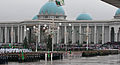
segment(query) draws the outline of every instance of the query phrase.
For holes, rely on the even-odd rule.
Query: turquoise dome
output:
[[[50,14],[54,14],[63,15],[65,14],[64,9],[63,10],[62,6],[60,6],[58,7],[55,2],[51,1],[49,2],[48,2],[44,5],[43,6],[40,10],[39,14],[46,14],[46,13],[50,15]]]
[[[38,18],[38,16],[37,15],[33,17],[32,20],[37,20]]]
[[[120,9],[118,9],[115,14],[116,15],[120,15]]]
[[[78,20],[92,20],[91,16],[87,14],[81,14],[75,19]]]

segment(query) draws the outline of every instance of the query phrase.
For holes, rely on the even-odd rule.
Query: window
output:
[[[48,16],[45,16],[45,18],[48,18]]]
[[[56,18],[59,18],[59,16],[56,16]]]

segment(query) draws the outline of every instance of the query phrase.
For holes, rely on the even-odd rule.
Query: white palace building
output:
[[[120,41],[120,9],[117,10],[115,14],[114,19],[108,20],[92,20],[92,18],[89,14],[83,13],[79,15],[76,19],[77,20],[66,20],[66,17],[64,9],[60,6],[58,7],[54,1],[49,1],[40,9],[39,14],[35,16],[32,20],[22,21],[13,21],[9,23],[10,22],[4,22],[0,21],[0,43],[22,43],[25,37],[30,40],[33,40],[33,37],[35,41],[36,39],[38,43],[45,43],[46,39],[47,36],[48,38],[48,34],[51,34],[52,36],[52,41],[53,43],[62,44],[60,43],[69,44],[82,44],[88,42],[90,44],[103,44],[109,42],[116,42]]]

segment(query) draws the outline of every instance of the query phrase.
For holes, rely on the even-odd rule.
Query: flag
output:
[[[56,4],[56,5],[60,6],[64,5],[64,0],[55,0]]]

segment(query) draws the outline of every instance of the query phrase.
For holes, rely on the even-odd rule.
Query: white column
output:
[[[118,31],[115,31],[115,42],[118,42]]]
[[[11,43],[13,43],[13,25],[11,28]]]
[[[59,33],[60,27],[58,27],[57,34],[57,44],[59,44]]]
[[[40,36],[41,38],[40,33],[41,26],[39,24],[38,29],[38,44],[40,41]]]
[[[26,37],[26,33],[27,29],[26,31],[26,25],[24,25],[24,38]]]
[[[51,54],[51,63],[53,60],[53,51]]]
[[[45,53],[45,62],[47,62],[47,53]]]
[[[0,42],[2,42],[2,30],[0,26]]]
[[[67,26],[64,26],[65,31],[64,34],[65,38],[64,36],[64,44],[67,44]]]
[[[61,42],[62,32],[61,34],[62,30],[62,26],[59,26],[59,43],[61,43]]]
[[[81,25],[79,25],[79,44],[83,43],[82,42],[81,35]]]
[[[18,33],[18,43],[20,43],[20,28],[18,24],[18,31],[17,29]]]
[[[118,41],[118,32],[119,28],[118,27],[114,27],[115,34],[114,39],[115,43],[116,42]]]
[[[16,33],[15,29],[13,29],[13,41],[15,44],[16,39],[16,35],[15,37]]]
[[[86,33],[87,41],[86,39],[87,45],[86,49],[88,50],[89,40],[89,24],[87,24],[87,28],[85,29],[87,29]]]
[[[7,42],[9,42],[9,38],[10,34],[9,33],[9,29],[7,27]]]
[[[1,27],[1,42],[3,42],[3,29]]]
[[[97,32],[96,34],[97,27],[95,23],[94,30],[94,44],[98,43],[96,42],[96,38]]]
[[[111,42],[111,27],[109,25],[109,42]]]
[[[102,26],[102,44],[104,44],[104,23]]]
[[[118,32],[115,32],[115,42],[118,42]]]
[[[23,40],[22,37],[23,39],[22,35],[23,37],[22,32],[22,27],[21,25],[21,29],[20,40],[21,44]]]
[[[115,27],[114,31],[115,29],[115,41],[118,42],[118,32],[119,34],[118,30],[119,32],[119,27]]]
[[[7,26],[5,26],[5,43],[7,43]]]
[[[72,44],[76,43],[75,42],[74,30],[74,26],[72,26]]]
[[[5,26],[5,43],[7,43],[7,26]]]
[[[52,34],[52,51],[54,51],[54,47],[55,41],[55,30],[53,28],[52,32],[53,36]]]
[[[49,34],[51,34],[51,28],[49,24],[49,30],[48,28]]]
[[[120,40],[120,31],[118,31],[118,43]]]

